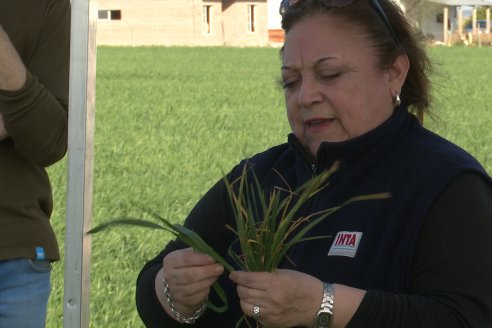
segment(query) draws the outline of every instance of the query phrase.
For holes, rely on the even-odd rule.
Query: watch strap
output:
[[[330,328],[332,325],[332,321],[334,300],[334,296],[333,285],[329,283],[323,282],[323,296],[321,304],[319,309],[315,318],[315,322],[314,327],[317,328]]]

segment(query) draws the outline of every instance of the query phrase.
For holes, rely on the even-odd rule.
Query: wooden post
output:
[[[93,138],[94,132],[95,110],[96,48],[96,38],[97,4],[96,0],[72,0],[71,33],[71,44],[70,83],[68,133],[67,205],[65,246],[64,287],[64,304],[63,327],[68,328],[76,328],[89,327],[90,262],[91,250],[91,242],[90,237],[84,233],[90,229],[92,214]]]

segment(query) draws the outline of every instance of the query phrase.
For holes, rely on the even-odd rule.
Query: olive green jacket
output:
[[[0,141],[0,261],[19,257],[58,260],[59,252],[55,235],[49,221],[53,206],[51,186],[45,168],[63,158],[67,148],[67,129],[70,33],[70,0],[0,0],[0,24],[6,32],[28,70],[26,84],[19,90],[14,92],[0,91],[0,110],[9,138]]]

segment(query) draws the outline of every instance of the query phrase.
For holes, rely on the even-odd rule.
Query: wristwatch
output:
[[[319,310],[315,318],[314,324],[314,328],[330,328],[332,325],[332,319],[334,299],[333,289],[333,285],[328,283],[323,282],[323,296],[321,305]]]

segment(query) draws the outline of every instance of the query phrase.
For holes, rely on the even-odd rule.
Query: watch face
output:
[[[328,313],[319,313],[316,320],[316,327],[322,328],[326,327],[330,327],[331,322],[332,318],[332,315]]]

